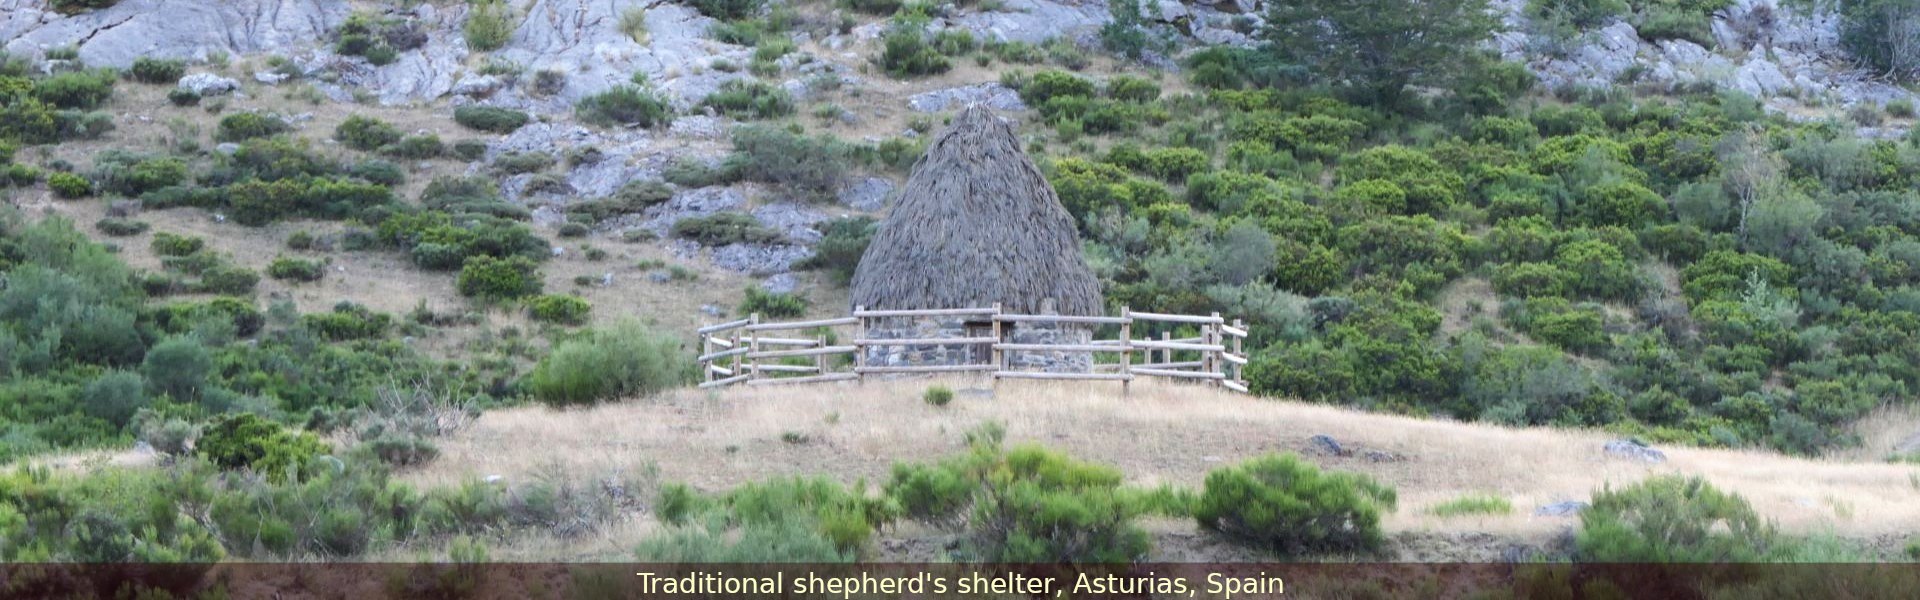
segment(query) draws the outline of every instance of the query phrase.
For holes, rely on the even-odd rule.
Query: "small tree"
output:
[[[1298,64],[1311,64],[1330,84],[1348,87],[1381,105],[1397,105],[1407,84],[1443,83],[1471,64],[1481,42],[1489,38],[1496,24],[1485,0],[1301,0],[1269,3],[1265,18],[1268,24],[1260,35],[1282,59]]]
[[[1394,490],[1362,476],[1344,473],[1326,473],[1292,455],[1267,456],[1209,473],[1193,515],[1203,527],[1246,539],[1283,555],[1329,552],[1373,551],[1382,543],[1379,520],[1383,509],[1392,509],[1397,498]]]

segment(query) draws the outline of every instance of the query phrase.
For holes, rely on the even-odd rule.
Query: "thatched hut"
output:
[[[1085,261],[1073,219],[1033,162],[1025,155],[1013,125],[976,104],[955,115],[950,126],[935,136],[867,249],[852,280],[852,304],[876,310],[941,309],[1001,306],[1004,313],[1097,315],[1105,311],[1098,282]],[[937,319],[894,319],[870,325],[867,334],[873,338],[983,337],[992,329],[989,322]],[[940,364],[985,363],[988,349],[977,345],[878,349],[867,357],[870,364]],[[1070,343],[1091,337],[1085,327],[1025,324],[1006,335],[1018,343]],[[1064,356],[1023,353],[1007,357],[1011,364],[1057,370],[1085,370],[1091,363],[1086,355]]]

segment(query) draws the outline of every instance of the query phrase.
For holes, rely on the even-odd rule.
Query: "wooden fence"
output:
[[[1228,323],[1217,313],[1205,316],[1133,312],[1124,308],[1118,317],[1007,314],[998,305],[988,308],[913,310],[868,310],[859,306],[848,317],[794,322],[763,322],[757,312],[745,319],[703,326],[697,330],[701,341],[699,361],[703,374],[702,389],[743,383],[756,386],[835,381],[858,381],[868,374],[947,373],[976,373],[999,379],[1088,380],[1120,381],[1123,387],[1136,378],[1149,377],[1195,381],[1244,393],[1248,391],[1242,371],[1248,360],[1243,347],[1249,328],[1239,320]],[[989,335],[976,337],[868,338],[873,319],[959,317],[990,324]],[[929,346],[983,346],[989,352],[974,352],[987,360],[925,365],[868,365],[868,349]],[[1008,334],[1022,323],[1073,324],[1095,329],[1117,326],[1117,337],[1077,343],[1009,343]],[[1014,368],[1007,360],[1010,352],[1086,353],[1093,358],[1090,372],[1060,372]],[[1185,337],[1173,338],[1173,329],[1181,329]],[[1146,333],[1158,330],[1157,340]]]

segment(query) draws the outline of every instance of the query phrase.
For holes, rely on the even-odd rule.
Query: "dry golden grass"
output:
[[[1595,489],[1626,484],[1659,473],[1695,474],[1745,496],[1763,513],[1791,531],[1830,531],[1851,537],[1914,529],[1920,521],[1920,489],[1913,481],[1920,467],[1792,458],[1759,451],[1664,448],[1670,460],[1657,465],[1607,458],[1600,449],[1610,436],[1600,432],[1553,429],[1520,429],[1365,413],[1329,406],[1257,399],[1193,386],[1138,383],[1127,397],[1111,384],[1068,385],[1003,383],[995,397],[968,388],[981,382],[952,381],[961,394],[946,408],[929,407],[918,399],[926,379],[857,385],[736,389],[714,394],[691,390],[588,409],[561,411],[530,407],[490,412],[443,444],[440,460],[406,476],[420,484],[451,484],[469,476],[525,477],[556,461],[575,473],[657,465],[661,477],[712,491],[776,475],[822,474],[846,481],[883,479],[891,462],[930,460],[961,450],[963,432],[991,419],[1006,424],[1009,442],[1036,442],[1123,469],[1132,483],[1198,485],[1208,469],[1265,453],[1305,451],[1313,434],[1328,434],[1357,451],[1346,457],[1308,455],[1323,467],[1367,473],[1399,488],[1401,504],[1386,526],[1399,534],[1460,534],[1475,532],[1544,540],[1574,522],[1570,518],[1534,516],[1536,507],[1563,500],[1587,500]],[[1440,518],[1424,514],[1428,507],[1470,493],[1495,494],[1513,502],[1513,515]],[[1402,460],[1370,461],[1368,450],[1392,453]],[[789,431],[806,437],[804,444],[782,441]]]

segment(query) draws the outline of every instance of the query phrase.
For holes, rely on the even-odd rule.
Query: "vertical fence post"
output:
[[[757,332],[749,332],[749,353],[748,357],[751,376],[747,381],[759,380],[761,372],[759,359],[756,355],[760,350],[759,336]],[[760,314],[756,312],[750,314],[748,327],[759,324],[760,320]]]
[[[1226,369],[1226,361],[1221,356],[1224,351],[1224,335],[1222,329],[1223,323],[1219,312],[1213,312],[1210,316],[1214,319],[1204,327],[1206,341],[1202,343],[1222,346],[1221,350],[1208,352],[1213,364],[1209,371],[1218,372],[1224,377]],[[1223,379],[1209,379],[1215,387],[1219,387]]]
[[[994,340],[990,353],[991,368],[988,372],[994,394],[997,395],[997,389],[1000,379],[998,372],[1004,368],[1003,355],[998,345],[1005,342],[1002,323],[999,317],[1002,312],[1002,303],[996,301],[993,305],[993,314],[991,318],[991,336]]]
[[[814,354],[815,369],[816,367],[815,375],[823,375],[827,374],[826,358],[826,354]],[[826,335],[816,335],[817,347],[823,349],[827,347]]]
[[[1160,350],[1160,363],[1166,364],[1173,362],[1173,349],[1163,346]],[[1169,342],[1172,340],[1170,330],[1161,330],[1161,342]],[[1153,353],[1150,349],[1147,353],[1148,362],[1152,362]],[[1174,368],[1169,366],[1160,368]]]
[[[1119,341],[1127,349],[1120,353],[1121,361],[1120,373],[1128,377],[1122,381],[1123,396],[1130,396],[1130,388],[1133,357],[1131,330],[1132,321],[1129,307],[1123,305],[1119,316],[1123,319],[1121,323]]]
[[[1233,354],[1243,359],[1248,358],[1242,349],[1245,336],[1233,336],[1232,349]],[[1235,376],[1231,379],[1236,383],[1242,383],[1244,375],[1244,366],[1236,363],[1232,367]],[[1244,333],[1248,332],[1242,319],[1235,319],[1233,323],[1234,328]]]
[[[855,306],[854,311],[856,318],[854,337],[851,344],[854,348],[854,363],[855,381],[864,383],[864,370],[866,366],[866,361],[864,341],[867,336],[866,329],[866,318],[857,314],[864,312],[864,306]]]
[[[702,372],[702,382],[710,382],[714,380],[711,364],[711,359],[703,359],[699,361],[699,366]],[[711,353],[711,333],[700,333],[701,342],[700,347],[700,356],[705,356]],[[703,322],[701,326],[703,328],[707,325]]]
[[[728,350],[737,350],[743,347],[743,342],[742,335],[745,328],[737,326],[730,330],[731,345]],[[731,356],[731,370],[729,377],[739,376],[743,373],[742,369],[743,359],[741,354],[737,353]]]

